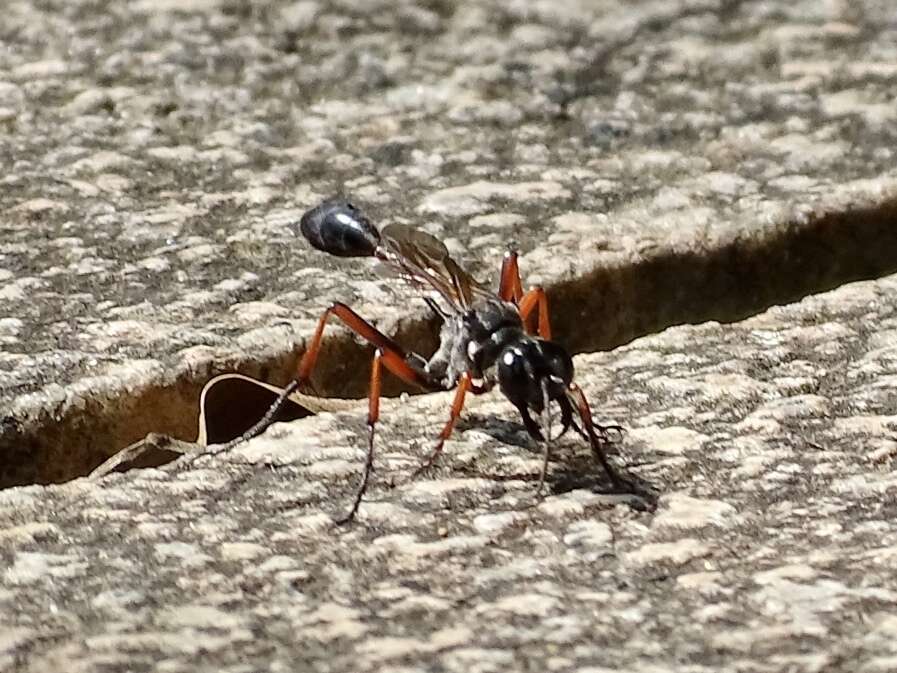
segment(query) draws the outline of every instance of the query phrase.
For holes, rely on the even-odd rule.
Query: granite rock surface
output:
[[[406,478],[427,454],[436,419],[447,415],[448,393],[385,402],[374,485],[354,525],[333,525],[350,501],[365,449],[364,410],[325,414],[281,425],[226,455],[60,485],[22,487],[0,491],[0,669],[43,672],[77,661],[78,670],[556,671],[885,671],[893,669],[897,547],[894,498],[896,485],[897,277],[852,284],[729,326],[716,323],[672,328],[610,352],[576,357],[578,375],[600,419],[620,422],[629,429],[612,456],[615,464],[660,494],[655,512],[634,508],[614,494],[578,439],[558,441],[545,499],[533,497],[542,455],[514,420],[513,410],[497,393],[475,398],[438,468],[413,483]]]
[[[0,490],[0,670],[568,671],[889,671],[897,667],[894,490],[897,443],[897,278],[897,11],[891,2],[687,0],[507,3],[177,0],[39,2],[19,0],[4,5],[0,29],[0,486],[48,483]],[[557,443],[546,499],[533,498],[541,456],[498,393],[474,399],[438,470],[407,483],[447,411],[450,393],[384,401],[374,486],[352,527],[331,525],[348,505],[363,456],[364,408],[279,425],[232,453],[91,480],[78,477],[150,431],[195,438],[200,387],[215,374],[233,369],[279,384],[288,379],[320,312],[333,300],[345,301],[403,343],[427,352],[437,328],[424,309],[362,264],[335,261],[310,250],[289,229],[304,210],[336,192],[352,196],[378,223],[409,222],[438,236],[477,276],[493,280],[506,247],[517,246],[526,282],[548,287],[557,339],[578,353],[577,372],[599,419],[628,428],[611,460],[657,492],[656,510],[608,493],[607,482],[574,437]],[[367,385],[368,352],[336,327],[327,339],[315,385],[328,396],[361,397]]]
[[[279,384],[286,380],[316,316],[330,300],[343,300],[423,351],[433,346],[434,327],[417,304],[397,300],[364,264],[339,264],[308,251],[286,226],[322,197],[349,193],[379,222],[407,221],[438,235],[483,279],[492,277],[508,244],[521,249],[526,280],[549,286],[559,338],[576,352],[610,347],[673,324],[737,318],[851,280],[896,271],[895,184],[897,57],[894,8],[890,2],[748,2],[718,1],[455,3],[268,1],[248,4],[223,0],[41,3],[19,0],[4,9],[0,63],[0,150],[6,169],[0,181],[0,402],[3,406],[0,448],[16,457],[4,462],[2,483],[54,482],[87,471],[111,453],[153,430],[192,440],[197,391],[212,374],[236,369]],[[339,398],[364,395],[367,355],[343,334],[325,354],[318,388]]]

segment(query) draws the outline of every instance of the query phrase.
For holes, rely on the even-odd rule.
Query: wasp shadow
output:
[[[462,431],[470,429],[476,429],[504,444],[515,446],[532,451],[538,450],[535,444],[522,423],[501,418],[493,415],[467,414],[458,421],[458,430]]]
[[[633,473],[617,460],[615,466],[619,477],[626,485],[625,489],[614,486],[602,469],[597,465],[586,441],[571,430],[563,439],[553,442],[552,453],[552,468],[546,478],[546,483],[552,494],[558,495],[575,490],[584,489],[605,495],[635,496],[626,500],[634,508],[641,511],[655,511],[661,491],[648,480]],[[533,454],[541,457],[544,449],[531,438],[521,423],[488,415],[470,414],[466,419],[459,422],[459,430],[475,428],[504,444],[520,447]],[[539,474],[516,474],[500,476],[488,475],[490,479],[501,481],[520,480],[538,482]],[[604,448],[608,455],[621,456],[615,440],[606,444]]]

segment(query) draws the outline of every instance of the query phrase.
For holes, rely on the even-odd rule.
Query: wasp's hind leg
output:
[[[517,305],[524,294],[522,287],[519,271],[518,260],[518,253],[514,250],[509,250],[505,254],[500,275],[500,281],[498,293],[502,300],[512,302]]]
[[[503,262],[500,276],[499,295],[502,300],[511,302],[518,306],[518,311],[528,333],[537,333],[542,339],[551,340],[551,332],[547,296],[543,288],[537,286],[526,292],[523,291],[519,271],[517,251],[510,250],[506,253]],[[536,329],[532,328],[531,322],[532,312],[538,309]]]
[[[541,286],[536,286],[524,294],[519,303],[518,308],[521,318],[529,333],[533,332],[531,321],[534,310],[537,310],[537,322],[536,331],[541,338],[550,341],[552,337],[547,296],[545,291]]]
[[[211,449],[205,455],[223,452],[264,432],[272,423],[277,413],[291,394],[309,383],[320,353],[324,330],[330,317],[335,316],[352,331],[376,347],[370,380],[368,423],[369,428],[368,448],[364,471],[351,510],[338,523],[349,522],[356,513],[367,487],[373,463],[375,426],[379,416],[379,402],[383,367],[404,382],[432,391],[444,389],[442,385],[434,381],[424,372],[408,363],[412,354],[407,353],[393,340],[385,335],[343,303],[334,303],[320,317],[313,337],[299,364],[296,375],[260,420],[239,438]]]
[[[330,315],[335,315],[354,332],[377,347],[372,364],[369,389],[368,430],[368,445],[363,473],[349,512],[337,520],[338,525],[347,523],[353,519],[367,489],[374,462],[374,444],[376,424],[379,419],[380,398],[382,383],[382,367],[404,382],[429,390],[438,390],[443,387],[434,382],[423,372],[409,364],[409,355],[393,340],[382,333],[347,306],[336,302],[321,316],[313,339],[300,364],[294,381],[300,386],[309,381],[320,351],[323,332]]]
[[[320,317],[315,333],[299,364],[295,377],[286,387],[261,419],[239,437],[208,451],[204,455],[224,452],[264,432],[273,422],[278,412],[291,394],[308,386],[321,349],[324,329],[331,315],[337,317],[352,331],[388,355],[387,368],[404,381],[428,390],[439,390],[443,387],[435,383],[425,374],[407,363],[408,355],[395,341],[381,332],[346,305],[338,302],[330,306]]]
[[[368,399],[369,403],[367,420],[368,432],[368,442],[366,458],[361,478],[351,507],[348,513],[334,522],[340,525],[350,522],[355,516],[367,489],[374,462],[374,445],[376,425],[379,419],[381,390],[382,386],[382,367],[406,383],[418,383],[420,373],[408,364],[406,355],[400,350],[381,348],[376,349],[372,363]]]
[[[363,472],[351,507],[347,514],[334,521],[339,525],[347,523],[353,519],[356,514],[367,488],[370,476],[373,469],[374,453],[374,441],[376,424],[379,419],[379,408],[382,378],[381,365],[383,358],[383,353],[382,349],[377,349],[372,362],[368,400],[369,404],[367,421],[368,429],[368,447]]]

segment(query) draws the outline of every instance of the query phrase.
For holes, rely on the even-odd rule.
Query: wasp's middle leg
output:
[[[411,481],[433,466],[443,450],[445,442],[452,434],[454,426],[462,411],[467,392],[472,390],[476,393],[480,390],[474,386],[469,372],[465,372],[459,381],[451,408],[450,416],[439,435],[435,446],[427,460],[414,471],[410,477]]]
[[[394,341],[380,332],[346,305],[336,302],[320,318],[313,340],[301,361],[294,381],[299,387],[309,380],[319,354],[324,328],[330,315],[334,315],[344,322],[351,330],[377,347],[372,363],[368,398],[369,404],[367,421],[368,429],[368,447],[362,476],[349,512],[335,523],[342,524],[351,521],[356,514],[367,488],[373,467],[375,430],[379,418],[380,400],[382,384],[382,367],[401,380],[429,390],[440,390],[443,386],[434,381],[425,373],[409,365],[407,353]]]
[[[368,447],[363,472],[351,507],[347,514],[335,521],[339,525],[344,524],[352,520],[356,514],[367,488],[374,461],[374,441],[376,424],[379,419],[380,399],[382,379],[381,365],[384,359],[384,351],[378,348],[374,355],[371,370],[368,401],[369,405],[367,421],[368,429]]]
[[[331,315],[336,316],[351,330],[376,347],[384,352],[384,364],[391,372],[404,381],[430,391],[441,390],[443,386],[434,381],[423,372],[407,363],[408,357],[404,350],[393,340],[381,332],[346,305],[338,302],[332,305],[322,314],[313,337],[300,362],[295,376],[281,393],[261,419],[239,437],[206,452],[209,454],[221,453],[264,432],[273,422],[276,415],[292,394],[308,384],[320,353],[324,329]]]

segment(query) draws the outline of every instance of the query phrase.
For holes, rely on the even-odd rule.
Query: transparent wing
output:
[[[490,291],[475,280],[452,258],[444,244],[430,234],[406,225],[396,223],[387,226],[381,231],[382,240],[376,256],[396,272],[398,276],[417,288],[436,291],[447,304],[457,311],[468,309],[476,296],[493,295]]]

